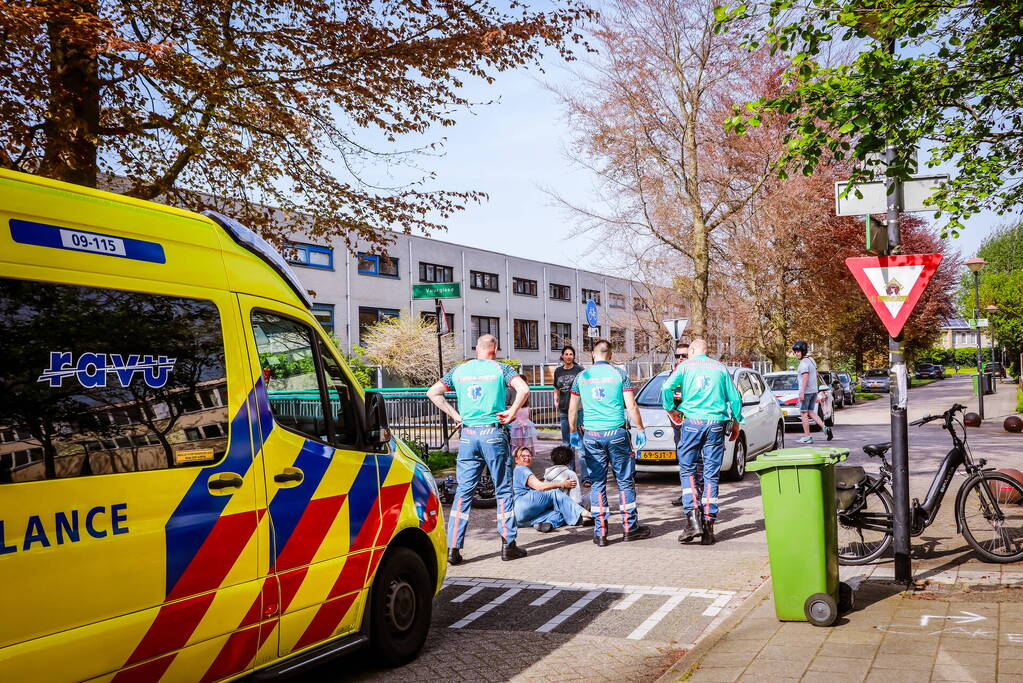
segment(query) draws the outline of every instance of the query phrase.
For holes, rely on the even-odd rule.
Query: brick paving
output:
[[[873,567],[843,568],[842,576],[859,586],[859,609],[830,630],[775,620],[766,579],[769,573],[758,481],[752,474],[740,483],[722,483],[717,546],[679,545],[680,515],[669,501],[678,495],[677,475],[640,475],[637,480],[640,519],[654,530],[651,539],[596,548],[591,541],[593,529],[566,529],[548,535],[524,528],[518,537],[530,556],[514,562],[500,562],[494,510],[473,510],[461,566],[448,568],[448,582],[434,601],[434,624],[421,657],[393,672],[377,668],[361,654],[322,667],[307,680],[437,681],[570,680],[602,681],[707,680],[883,680],[907,683],[916,680],[1016,680],[1023,668],[1023,643],[1009,642],[1010,634],[1023,633],[1023,609],[1014,621],[1016,588],[1005,594],[978,588],[1017,584],[1023,569],[978,563],[953,527],[951,490],[936,523],[914,542],[914,567],[926,590],[905,596],[884,581],[892,574],[890,560]],[[834,445],[852,448],[851,461],[876,471],[877,464],[858,450],[863,443],[888,439],[888,401],[884,398],[838,412]],[[920,622],[920,616],[946,616],[965,592],[1003,601],[981,613],[966,604],[961,608],[985,617],[985,632],[996,621],[1001,639],[916,628],[908,635],[883,630]],[[922,496],[949,443],[943,431],[931,425],[911,431],[911,495]],[[997,466],[1018,466],[1023,436],[1002,433],[999,420],[969,433],[975,455]],[[968,381],[959,377],[912,390],[909,418],[946,409],[954,399],[965,403]],[[986,397],[988,416],[1008,414],[1011,391],[1003,384],[995,397]],[[718,614],[706,614],[713,593],[730,596]],[[539,442],[537,469],[542,471],[551,442]],[[611,538],[620,539],[620,523],[612,517]],[[643,632],[642,625],[656,616],[656,622]],[[981,675],[991,670],[994,655],[994,678]]]

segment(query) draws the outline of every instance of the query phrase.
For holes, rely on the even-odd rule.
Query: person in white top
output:
[[[816,411],[818,392],[817,367],[815,361],[808,355],[808,344],[804,341],[798,341],[791,347],[799,363],[797,368],[800,414],[804,436],[796,441],[807,444],[813,443],[813,438],[810,433],[810,422],[811,418],[824,431],[828,440],[833,439],[833,432],[831,428],[826,426]]]

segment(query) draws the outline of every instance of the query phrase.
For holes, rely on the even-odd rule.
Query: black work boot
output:
[[[680,495],[680,496],[672,500],[671,503],[672,506],[680,507],[684,504],[683,501],[683,496]]]
[[[687,513],[685,524],[682,534],[679,535],[678,540],[682,544],[690,541],[695,537],[704,533],[702,526],[702,516],[699,510],[692,510]]]
[[[605,547],[609,545],[608,539],[606,535],[600,535],[598,536],[594,536],[593,542],[599,547]]]
[[[626,542],[649,538],[651,534],[650,528],[644,526],[639,525],[633,530],[624,532],[624,541]]]
[[[714,526],[714,519],[703,519],[703,531],[701,539],[701,545],[712,545],[715,543]]]
[[[450,548],[448,555],[448,564],[453,566],[459,564],[464,560],[458,548]]]
[[[515,540],[509,543],[502,541],[501,556],[503,561],[509,561],[522,558],[527,556],[527,550],[517,547]]]

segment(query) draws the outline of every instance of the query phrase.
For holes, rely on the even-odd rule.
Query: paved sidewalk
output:
[[[889,582],[868,580],[857,585],[855,609],[831,628],[819,628],[805,623],[777,621],[768,582],[738,611],[665,673],[660,681],[726,682],[739,681],[826,681],[834,683],[871,681],[906,683],[933,681],[1023,681],[1023,573],[1012,571],[1013,583],[1003,583],[997,567],[983,582],[948,584],[931,583],[912,591],[904,591]]]

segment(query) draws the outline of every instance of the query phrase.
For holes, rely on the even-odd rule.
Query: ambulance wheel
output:
[[[824,627],[831,626],[837,619],[839,614],[837,605],[835,600],[831,595],[824,593],[818,593],[810,596],[804,603],[804,614],[809,622],[814,625]]]
[[[370,606],[370,628],[371,648],[376,658],[382,665],[392,667],[402,666],[415,658],[422,648],[427,636],[432,615],[432,588],[428,571],[421,557],[408,548],[398,547],[387,551],[372,587]]]

